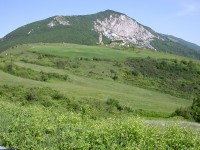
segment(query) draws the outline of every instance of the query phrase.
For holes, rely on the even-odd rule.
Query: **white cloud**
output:
[[[199,15],[200,13],[200,2],[196,1],[190,1],[180,0],[180,4],[181,8],[177,13],[177,16],[190,16]]]

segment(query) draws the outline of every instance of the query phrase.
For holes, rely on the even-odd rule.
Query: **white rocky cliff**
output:
[[[151,45],[150,42],[155,36],[141,25],[139,24],[134,20],[125,15],[113,14],[108,18],[103,19],[105,20],[101,20],[97,19],[98,20],[94,21],[94,29],[96,32],[101,33],[108,38],[113,41],[120,40],[124,42],[122,43],[132,43],[138,45],[138,46],[147,48],[154,49]]]
[[[129,17],[123,14],[119,14],[114,12],[109,15],[109,17],[102,19],[103,20],[98,19],[92,22],[93,24],[93,28],[91,29],[99,34],[99,39],[98,44],[102,45],[103,44],[102,35],[106,36],[106,37],[112,41],[120,41],[124,42],[121,44],[129,44],[131,43],[143,48],[156,49],[151,45],[151,41],[156,38],[160,38],[154,35],[148,30],[143,26],[136,21]],[[52,28],[52,29],[57,26],[73,26],[73,23],[72,23],[63,16],[56,16],[47,24],[48,28]],[[31,34],[35,30],[30,30],[27,34]]]
[[[66,20],[65,17],[61,16],[57,16],[55,17],[54,17],[52,21],[47,24],[48,27],[51,28],[55,26],[60,25],[66,26],[71,25],[68,23],[70,22]]]

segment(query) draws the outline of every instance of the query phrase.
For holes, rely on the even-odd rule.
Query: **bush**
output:
[[[189,61],[188,62],[184,60],[183,61],[175,60],[159,59],[147,58],[143,59],[137,58],[129,58],[125,61],[125,65],[129,67],[123,68],[123,72],[128,76],[123,76],[123,79],[129,84],[135,84],[141,87],[149,88],[158,90],[162,92],[171,94],[180,97],[180,96],[186,98],[190,99],[191,98],[198,95],[199,91],[199,86],[197,82],[199,83],[200,76],[199,69],[199,64]],[[149,81],[153,83],[148,85],[148,84],[144,85],[145,81],[149,82]],[[194,89],[194,85],[195,83],[195,87]]]
[[[69,79],[68,75],[64,75],[63,78],[65,81]]]
[[[108,99],[106,102],[106,104],[110,106],[109,108],[112,113],[113,109],[117,109],[119,111],[125,110],[123,109],[127,107],[124,107],[120,105],[118,100],[114,99],[110,98],[112,99]],[[128,110],[128,109],[127,108],[127,110]]]
[[[65,111],[56,109],[33,106],[21,107],[21,106],[3,102],[0,106],[0,117],[5,118],[0,120],[0,143],[6,147],[14,147],[22,150],[33,149],[31,150],[46,149],[59,149],[63,150],[68,149],[142,149],[140,150],[146,149],[150,150],[157,149],[199,149],[200,143],[200,138],[197,132],[180,127],[168,126],[170,127],[162,126],[164,127],[145,125],[141,119],[134,117],[114,118],[92,120],[84,116],[91,112],[86,106],[83,111],[84,117],[80,114]]]
[[[106,103],[108,105],[115,107],[119,106],[119,101],[115,99],[111,99],[111,98],[107,100]]]
[[[6,71],[10,73],[13,71],[13,67],[14,67],[12,63],[9,63],[8,65],[7,63],[4,69]]]
[[[46,81],[44,82],[48,81],[48,75],[44,74],[42,74],[41,77],[41,81]]]
[[[174,113],[172,113],[172,116],[181,116],[185,118],[186,119],[195,120],[196,122],[200,122],[200,97],[198,97],[194,99],[193,100],[192,106],[185,108],[181,107],[176,109]]]
[[[117,80],[118,78],[118,77],[115,73],[114,76],[112,78],[113,80]]]
[[[93,57],[93,60],[96,61],[101,61],[101,59],[96,57]]]
[[[66,61],[62,61],[60,60],[56,62],[56,66],[59,68],[65,68],[65,67],[67,63]]]
[[[57,100],[64,99],[66,97],[64,95],[58,92],[55,92],[52,96],[52,98]]]
[[[36,100],[37,96],[36,91],[33,89],[29,89],[31,90],[27,92],[29,93],[26,94],[26,100],[31,101]]]
[[[195,99],[194,99],[191,107],[192,111],[192,115],[195,121],[200,122],[200,96],[198,97]]]
[[[179,109],[178,107],[172,115],[173,116],[181,116],[185,118],[185,119],[189,119],[192,120],[191,110],[189,108],[185,108],[181,107]]]
[[[139,76],[139,72],[135,70],[132,70],[131,73],[133,76]]]
[[[115,74],[117,72],[112,69],[110,69],[110,72]]]

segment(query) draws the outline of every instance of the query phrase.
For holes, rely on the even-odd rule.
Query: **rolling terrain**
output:
[[[34,22],[23,26],[15,30],[8,34],[0,40],[0,51],[3,51],[11,47],[19,44],[34,43],[44,42],[47,43],[71,43],[88,45],[105,44],[109,44],[116,41],[120,43],[120,45],[127,46],[134,45],[138,47],[160,51],[162,51],[178,55],[190,57],[198,59],[200,58],[200,48],[199,46],[181,39],[171,36],[158,33],[150,28],[141,24],[135,20],[124,14],[110,10],[106,10],[98,13],[89,15],[65,16],[55,16],[39,21]],[[99,41],[99,37],[103,39]]]
[[[168,148],[175,149],[197,149],[200,145],[199,126],[191,123],[186,123],[189,121],[194,121],[194,117],[186,120],[182,117],[172,115],[177,108],[188,108],[194,103],[193,99],[199,96],[200,84],[200,64],[199,60],[152,50],[141,49],[134,46],[128,47],[121,49],[108,46],[92,46],[64,43],[31,43],[29,44],[19,44],[8,49],[0,54],[0,124],[0,144],[6,147],[14,147],[22,149],[130,149],[134,148],[143,149],[164,149]],[[160,124],[163,120],[167,125]],[[177,121],[180,126],[173,123]]]

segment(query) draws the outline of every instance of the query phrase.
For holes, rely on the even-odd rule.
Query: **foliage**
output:
[[[174,54],[184,56],[191,57],[193,58],[200,59],[200,52],[195,50],[195,48],[190,46],[191,45],[175,42],[168,39],[165,39],[164,41],[156,39],[152,41],[151,42],[152,46],[156,48],[158,50]]]
[[[31,101],[35,100],[37,97],[37,95],[34,89],[29,89],[31,90],[27,92],[26,96],[26,100]]]
[[[194,98],[193,101],[192,105],[189,107],[185,108],[181,107],[176,109],[174,113],[173,112],[172,116],[181,116],[187,119],[194,120],[198,122],[200,122],[200,97],[196,97],[198,98]]]
[[[142,59],[137,59],[131,58],[129,59],[124,63],[128,66],[132,68],[130,69],[123,70],[124,75],[123,78],[128,81],[140,86],[154,89],[174,95],[178,96],[191,97],[196,96],[199,94],[200,86],[200,76],[199,72],[200,70],[200,66],[191,61],[181,60],[182,61],[174,60],[168,60],[164,59],[158,60],[148,57],[150,58]]]
[[[192,115],[195,121],[200,122],[200,96],[198,97],[195,99],[194,99],[191,107],[192,111]]]
[[[36,80],[42,81],[46,82],[51,79],[65,80],[69,80],[69,79],[68,75],[62,75],[55,73],[47,73],[42,71],[38,72],[28,68],[29,69],[21,67],[20,67],[12,63],[8,63],[7,65],[6,63],[2,69],[4,71],[9,73],[13,75],[19,76],[25,78]]]
[[[24,107],[16,103],[14,104],[6,102],[1,102],[0,109],[0,113],[1,117],[0,122],[1,123],[0,130],[0,143],[6,147],[14,147],[22,150],[31,149],[97,149],[171,149],[197,149],[200,145],[200,139],[199,134],[185,128],[173,126],[165,127],[153,127],[145,125],[141,119],[136,117],[117,118],[97,119],[98,120],[89,119],[87,116],[83,117],[79,114],[56,109],[51,109],[33,105]]]

